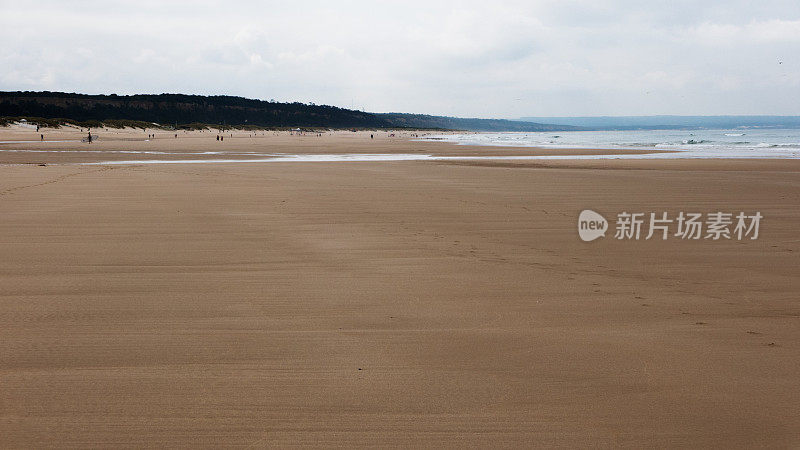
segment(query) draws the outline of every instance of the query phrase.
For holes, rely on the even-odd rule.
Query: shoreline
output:
[[[90,144],[78,140],[79,130],[44,130],[49,139],[42,141],[19,139],[31,134],[31,130],[0,129],[0,164],[92,164],[174,164],[181,160],[187,164],[218,164],[241,163],[349,161],[356,162],[409,160],[430,161],[444,161],[448,160],[509,162],[517,160],[534,162],[541,161],[717,160],[767,160],[786,161],[798,159],[792,151],[746,154],[704,150],[698,151],[675,148],[601,148],[582,147],[475,145],[418,137],[412,132],[385,133],[338,131],[316,134],[296,134],[292,132],[265,132],[261,134],[244,131],[231,131],[221,135],[229,139],[221,142],[213,138],[219,134],[195,131],[180,133],[157,131],[151,139],[149,129],[147,133],[129,129],[100,131],[98,140]],[[137,155],[136,159],[127,158],[123,155]]]

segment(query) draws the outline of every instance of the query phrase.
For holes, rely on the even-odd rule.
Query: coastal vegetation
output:
[[[474,119],[399,113],[380,114],[311,103],[266,101],[230,96],[207,96],[178,94],[138,95],[95,95],[42,91],[18,91],[14,92],[0,92],[0,126],[25,118],[29,122],[47,126],[114,127],[185,129],[220,128],[255,129],[271,129],[301,127],[310,128],[389,129],[406,128],[421,129],[485,131],[548,131],[578,129],[577,127],[495,119]]]

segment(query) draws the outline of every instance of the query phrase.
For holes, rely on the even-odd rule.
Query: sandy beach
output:
[[[562,447],[790,448],[800,446],[800,276],[800,160],[466,161],[319,162],[81,165],[76,163],[157,159],[249,159],[249,153],[302,154],[394,153],[457,156],[596,154],[605,151],[474,147],[413,141],[408,133],[341,132],[302,136],[229,132],[223,142],[215,141],[216,132],[97,130],[94,144],[80,143],[85,130],[42,130],[46,142],[36,142],[39,132],[2,127],[0,157],[0,448],[210,447]],[[578,239],[576,217],[586,208],[611,216],[622,211],[760,212],[764,216],[758,240],[615,240],[611,236],[589,243]]]

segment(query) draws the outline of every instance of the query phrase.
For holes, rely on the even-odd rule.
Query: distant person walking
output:
[[[40,140],[43,141],[43,134],[40,135]]]
[[[88,133],[88,143],[92,143],[92,136],[90,130]]]

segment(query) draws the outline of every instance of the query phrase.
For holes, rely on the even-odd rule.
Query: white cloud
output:
[[[382,111],[400,111],[469,116],[513,117],[531,115],[635,114],[800,114],[796,100],[800,91],[800,1],[703,1],[675,0],[667,4],[631,0],[468,1],[323,2],[201,1],[78,2],[44,1],[13,2],[0,0],[0,68],[0,90],[43,89],[98,93],[173,92],[240,95],[255,98],[313,102]]]
[[[741,25],[705,22],[691,29],[688,36],[694,43],[717,45],[721,44],[734,45],[771,43],[800,43],[800,20],[789,20],[774,19],[770,20],[756,21]]]

